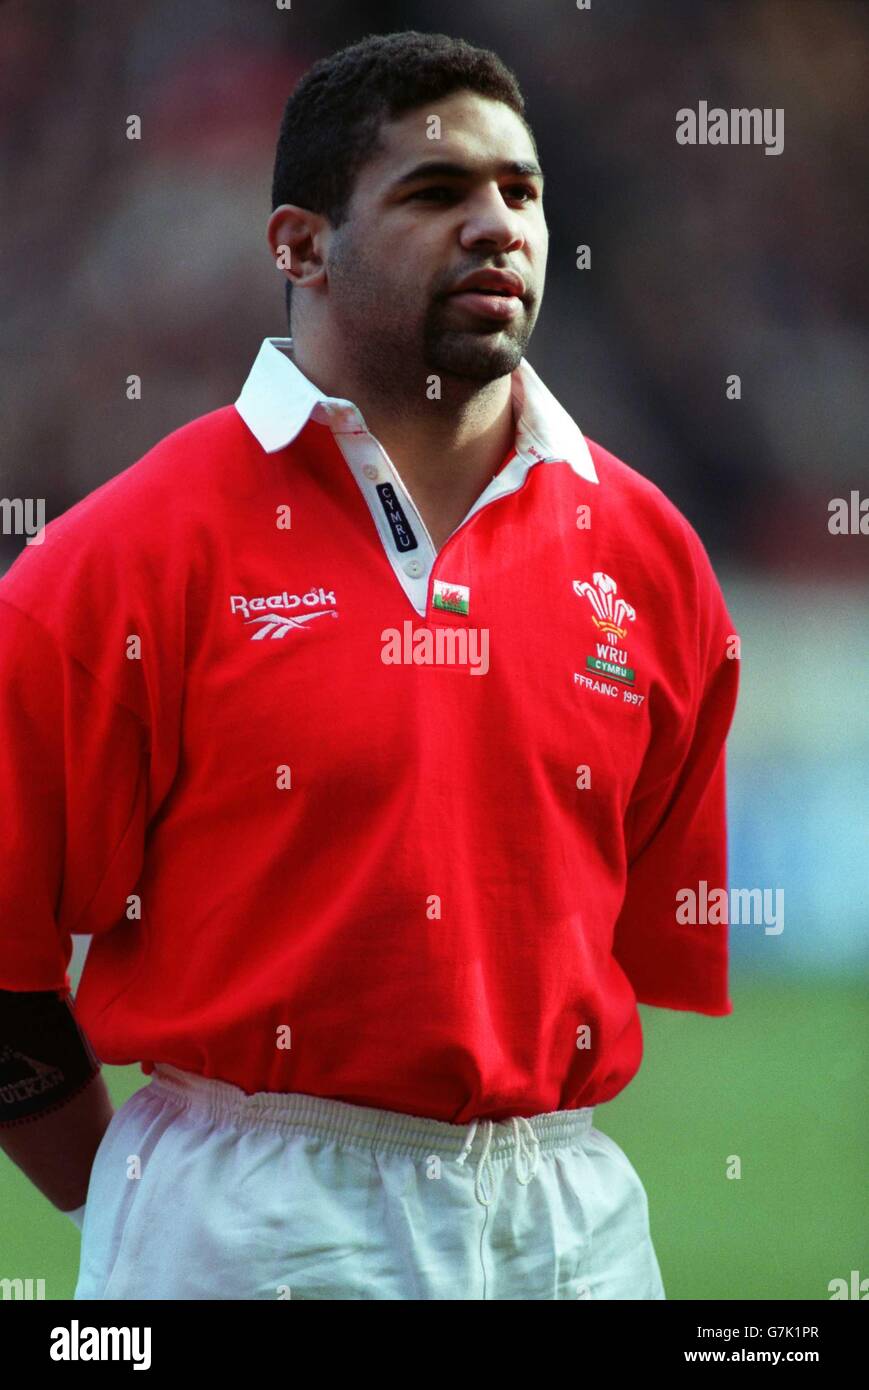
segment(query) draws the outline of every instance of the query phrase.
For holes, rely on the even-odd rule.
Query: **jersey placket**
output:
[[[412,498],[397,469],[381,444],[368,430],[358,409],[349,402],[328,404],[329,422],[335,439],[370,511],[385,553],[396,576],[411,604],[419,616],[438,623],[450,620],[456,614],[433,607],[434,582],[454,538],[483,507],[518,490],[523,484],[531,465],[543,459],[530,459],[520,451],[517,436],[515,456],[493,478],[438,551]],[[381,490],[385,485],[391,488],[401,511],[393,511]],[[449,574],[450,583],[468,587],[469,576]],[[407,519],[408,527],[402,526],[401,513]]]
[[[371,513],[380,540],[394,573],[412,606],[420,616],[425,617],[430,576],[437,556],[433,541],[409,493],[383,447],[367,429],[359,411],[349,403],[329,407],[329,423],[336,441]],[[407,524],[390,504],[388,495],[377,489],[392,488]]]

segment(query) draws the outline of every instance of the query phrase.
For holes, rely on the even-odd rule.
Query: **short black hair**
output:
[[[272,186],[272,209],[289,202],[324,215],[335,228],[345,220],[359,171],[377,149],[381,124],[421,105],[464,90],[504,103],[521,118],[537,151],[526,117],[524,98],[517,79],[496,54],[449,35],[409,30],[390,34],[372,35],[316,62],[300,81],[285,106],[277,146]],[[288,279],[286,289],[288,319],[292,287]]]

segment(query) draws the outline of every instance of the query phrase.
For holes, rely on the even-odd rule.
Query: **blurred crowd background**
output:
[[[552,236],[547,291],[529,356],[589,434],[667,488],[718,554],[769,572],[804,572],[809,564],[853,574],[861,547],[826,533],[826,502],[859,481],[867,431],[867,297],[860,203],[865,197],[866,64],[869,6],[847,0],[651,3],[597,1],[583,12],[568,0],[439,0],[439,4],[297,0],[282,12],[269,0],[145,0],[141,3],[11,0],[0,10],[0,146],[3,214],[0,345],[6,468],[19,488],[36,475],[52,516],[146,450],[166,429],[234,398],[250,355],[261,337],[285,328],[283,297],[263,237],[281,108],[296,81],[316,58],[368,33],[401,28],[440,29],[497,49],[521,80],[547,172],[546,208]],[[785,110],[785,152],[767,157],[759,147],[686,147],[675,142],[675,111],[701,99],[718,106],[768,106]],[[144,400],[133,410],[115,384],[129,370],[144,378]],[[742,401],[727,400],[723,382],[731,372],[742,376]],[[592,271],[576,271],[574,247],[592,246]],[[125,117],[142,117],[143,139],[125,139]]]
[[[790,1161],[789,1132],[822,1106],[847,1155],[855,1133],[848,1099],[866,1087],[867,1016],[852,1005],[855,982],[867,979],[869,716],[868,536],[829,534],[829,502],[856,489],[868,497],[869,280],[865,264],[868,5],[849,0],[596,0],[584,11],[571,0],[342,0],[201,0],[182,7],[173,0],[8,0],[0,9],[0,400],[2,407],[1,496],[44,496],[49,520],[136,459],[173,428],[235,399],[262,337],[287,333],[282,281],[264,242],[274,150],[283,103],[315,59],[367,34],[410,28],[448,32],[495,49],[520,77],[546,173],[550,252],[546,294],[528,358],[588,435],[658,483],[694,523],[711,554],[743,644],[742,694],[730,745],[731,883],[785,890],[785,932],[732,927],[737,1017],[750,1067],[768,1030],[781,1036],[780,1072],[752,1073],[759,1114],[780,1113],[781,1162]],[[784,153],[772,157],[757,146],[679,146],[675,139],[677,109],[711,106],[783,108]],[[642,1152],[644,1130],[627,1103],[624,1142],[654,1168],[664,1153]],[[690,1078],[674,1032],[654,1035],[684,1087]],[[715,1085],[729,1044],[718,1033],[707,1054]],[[21,538],[0,535],[0,572],[16,557]],[[813,1298],[815,1273],[778,1280]],[[669,1113],[660,1075],[648,1116]],[[853,1218],[815,1212],[818,1234]],[[699,1292],[670,1295],[710,1297],[716,1275],[704,1266]],[[127,374],[142,376],[142,401],[126,400]],[[591,246],[592,270],[575,269],[577,245]],[[142,140],[125,138],[128,115],[142,117]],[[740,375],[742,399],[727,399],[726,378]],[[779,1297],[764,1276],[752,1297]]]

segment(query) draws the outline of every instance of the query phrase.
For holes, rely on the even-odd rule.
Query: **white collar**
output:
[[[267,453],[275,452],[291,444],[311,417],[339,432],[366,427],[360,411],[348,400],[327,396],[308,379],[292,359],[292,337],[263,339],[255,362],[235,404],[239,414]],[[577,475],[593,483],[599,482],[586,440],[576,424],[539,377],[524,357],[512,375],[512,388],[517,422],[515,445],[518,454],[529,462],[567,461]]]

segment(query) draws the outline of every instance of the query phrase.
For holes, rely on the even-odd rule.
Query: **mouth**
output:
[[[507,291],[474,288],[455,292],[447,297],[467,312],[494,320],[505,321],[515,316],[522,307],[522,298]]]

